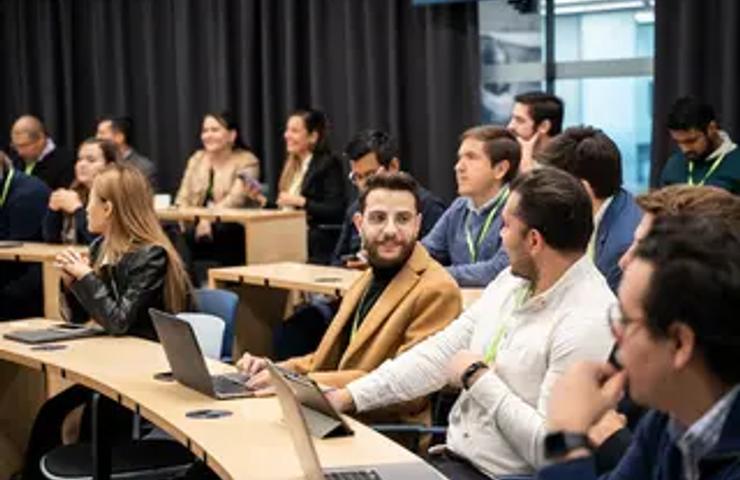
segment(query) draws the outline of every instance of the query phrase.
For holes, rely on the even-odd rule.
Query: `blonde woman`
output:
[[[71,249],[57,256],[56,265],[61,271],[66,290],[66,298],[71,322],[83,322],[91,319],[113,335],[131,335],[156,340],[156,335],[148,313],[150,306],[176,313],[189,307],[191,288],[187,274],[177,253],[161,227],[153,208],[152,193],[148,180],[139,170],[131,166],[114,164],[107,167],[95,177],[87,208],[87,221],[90,232],[101,236],[91,245],[89,261]]]
[[[261,195],[258,181],[260,171],[258,159],[241,139],[236,121],[228,112],[205,114],[201,126],[201,140],[203,148],[195,152],[190,158],[175,200],[176,206],[193,207],[215,207],[232,208],[258,206],[257,198]],[[216,223],[201,218],[195,225],[185,225],[184,231],[188,249],[181,252],[188,265],[193,260],[209,260],[225,265],[244,263],[244,233],[242,227],[234,224]]]
[[[152,307],[177,313],[190,307],[191,289],[186,272],[175,250],[163,231],[153,209],[151,186],[142,172],[134,166],[113,163],[100,172],[94,179],[87,207],[87,224],[91,232],[101,236],[91,244],[89,259],[69,250],[56,257],[56,266],[61,270],[70,321],[77,322],[94,321],[112,335],[131,335],[153,340],[157,339],[147,310]],[[74,410],[89,401],[91,393],[86,387],[75,385],[48,400],[37,414],[28,442],[22,478],[42,478],[39,463],[44,454],[62,443],[62,426],[66,417]],[[106,435],[111,436],[113,442],[131,440],[131,412],[107,399],[109,414],[106,421]],[[86,417],[82,415],[81,431],[87,431],[89,425]]]
[[[46,242],[72,244],[89,244],[95,239],[95,235],[88,231],[85,207],[94,178],[105,166],[119,160],[119,155],[116,145],[109,141],[92,138],[86,140],[80,145],[75,166],[75,179],[68,188],[53,191],[49,200],[48,210],[42,225],[43,238]]]

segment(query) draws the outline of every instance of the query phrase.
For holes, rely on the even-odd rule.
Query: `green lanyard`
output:
[[[531,289],[530,285],[524,285],[516,292],[515,305],[511,312],[509,314],[509,318],[500,325],[491,342],[486,350],[484,357],[484,361],[489,364],[496,360],[500,345],[508,330],[510,325],[511,319],[515,310],[519,309],[531,295]]]
[[[474,242],[470,230],[470,211],[468,214],[465,225],[466,235],[466,239],[472,263],[476,262],[478,250],[481,244],[485,238],[489,230],[494,217],[500,208],[506,201],[509,195],[509,188],[507,184],[499,193],[496,198],[494,205],[488,215],[484,224],[478,234],[477,242]]]
[[[12,180],[15,172],[14,169],[10,169],[6,177],[3,185],[2,194],[0,197],[0,207],[3,207],[7,198]]]
[[[360,317],[361,311],[364,305],[368,291],[369,291],[370,287],[368,286],[363,293],[359,303],[355,311],[351,330],[350,335],[350,343],[354,338],[358,329],[360,321]]]
[[[38,162],[32,162],[28,164],[26,164],[25,169],[24,171],[26,175],[32,175],[34,169],[37,163]]]
[[[693,179],[694,165],[694,161],[689,161],[688,168],[688,185],[693,186],[704,186],[705,182],[715,171],[720,165],[726,156],[726,152],[718,157],[711,166],[699,183],[695,184]]]

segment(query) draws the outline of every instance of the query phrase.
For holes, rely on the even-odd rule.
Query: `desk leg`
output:
[[[11,362],[0,361],[0,478],[7,478],[21,468],[26,445],[35,416],[46,398],[45,379],[45,374]]]
[[[255,219],[245,224],[246,264],[255,264],[285,261],[306,262],[308,258],[307,247],[307,229],[304,217],[287,217],[289,218]]]
[[[238,294],[240,298],[234,337],[233,354],[233,360],[238,360],[245,351],[255,355],[272,357],[272,330],[274,326],[283,320],[291,291],[251,285],[239,285],[234,289],[231,284],[234,291]],[[218,288],[226,288],[227,284],[220,284]]]
[[[42,262],[43,278],[44,302],[44,314],[46,318],[55,319],[61,319],[60,304],[60,281],[61,279],[59,271],[54,267],[52,262]]]

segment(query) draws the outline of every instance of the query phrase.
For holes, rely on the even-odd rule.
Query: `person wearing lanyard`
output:
[[[494,126],[478,126],[470,129],[463,133],[455,169],[459,197],[451,204],[428,235],[423,238],[422,243],[436,260],[443,264],[461,287],[484,287],[508,266],[508,259],[502,245],[499,233],[503,225],[501,213],[509,194],[509,182],[515,177],[519,167],[520,155],[520,146],[513,134],[503,128]]]
[[[13,168],[10,160],[0,151],[0,241],[41,241],[41,227],[50,193],[49,188],[40,180]],[[0,320],[23,318],[43,315],[43,296],[40,266],[21,262],[0,262]]]
[[[682,97],[675,102],[668,116],[668,127],[671,137],[680,149],[668,159],[661,173],[658,185],[686,184],[694,186],[717,186],[736,194],[740,194],[740,151],[727,132],[720,129],[713,108],[693,97]]]
[[[41,179],[53,190],[67,187],[74,180],[74,156],[72,152],[58,147],[48,135],[44,126],[38,118],[28,115],[23,115],[14,122],[11,131],[11,153],[15,168],[29,176],[34,176]]]
[[[583,182],[591,200],[595,227],[588,246],[587,252],[607,281],[611,289],[616,293],[622,274],[618,261],[631,245],[634,232],[642,217],[642,213],[631,194],[622,187],[622,173],[621,156],[616,144],[602,131],[588,126],[567,128],[561,135],[554,138],[535,158],[538,163],[555,167],[568,172]]]
[[[372,370],[388,359],[395,357],[444,327],[461,312],[461,295],[454,281],[441,265],[434,261],[416,240],[421,222],[416,182],[405,172],[375,174],[369,178],[359,200],[359,211],[355,218],[355,223],[364,241],[370,266],[344,296],[338,311],[316,350],[308,355],[290,358],[279,365],[302,374],[308,374],[317,381],[328,386],[340,387]],[[414,402],[367,416],[366,420],[418,423],[428,423],[430,416],[429,403],[425,397]],[[240,369],[253,375],[247,385],[253,388],[266,389],[270,383],[265,360],[246,353],[238,363]]]
[[[606,360],[613,343],[604,315],[615,299],[605,280],[585,254],[593,226],[591,203],[583,185],[571,175],[549,167],[541,167],[521,175],[512,182],[510,194],[503,210],[504,226],[500,233],[511,263],[485,290],[482,296],[444,330],[343,388],[326,393],[329,399],[339,410],[364,412],[412,400],[449,385],[463,389],[450,413],[446,447],[429,459],[447,478],[478,479],[530,474],[543,463],[541,442],[545,434],[546,402],[554,382],[568,366],[581,359]]]

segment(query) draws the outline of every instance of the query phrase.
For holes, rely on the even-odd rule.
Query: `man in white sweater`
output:
[[[612,338],[606,320],[607,308],[616,301],[605,280],[585,253],[593,228],[590,199],[580,182],[566,173],[550,168],[540,168],[527,173],[515,180],[503,213],[502,241],[511,263],[486,289],[480,299],[445,329],[393,360],[386,361],[374,371],[344,388],[327,393],[328,398],[339,410],[360,412],[420,397],[448,385],[463,388],[450,414],[446,449],[429,460],[451,479],[480,479],[505,475],[531,473],[543,463],[543,444],[547,402],[553,383],[572,362],[585,359],[606,360],[612,346]]]

